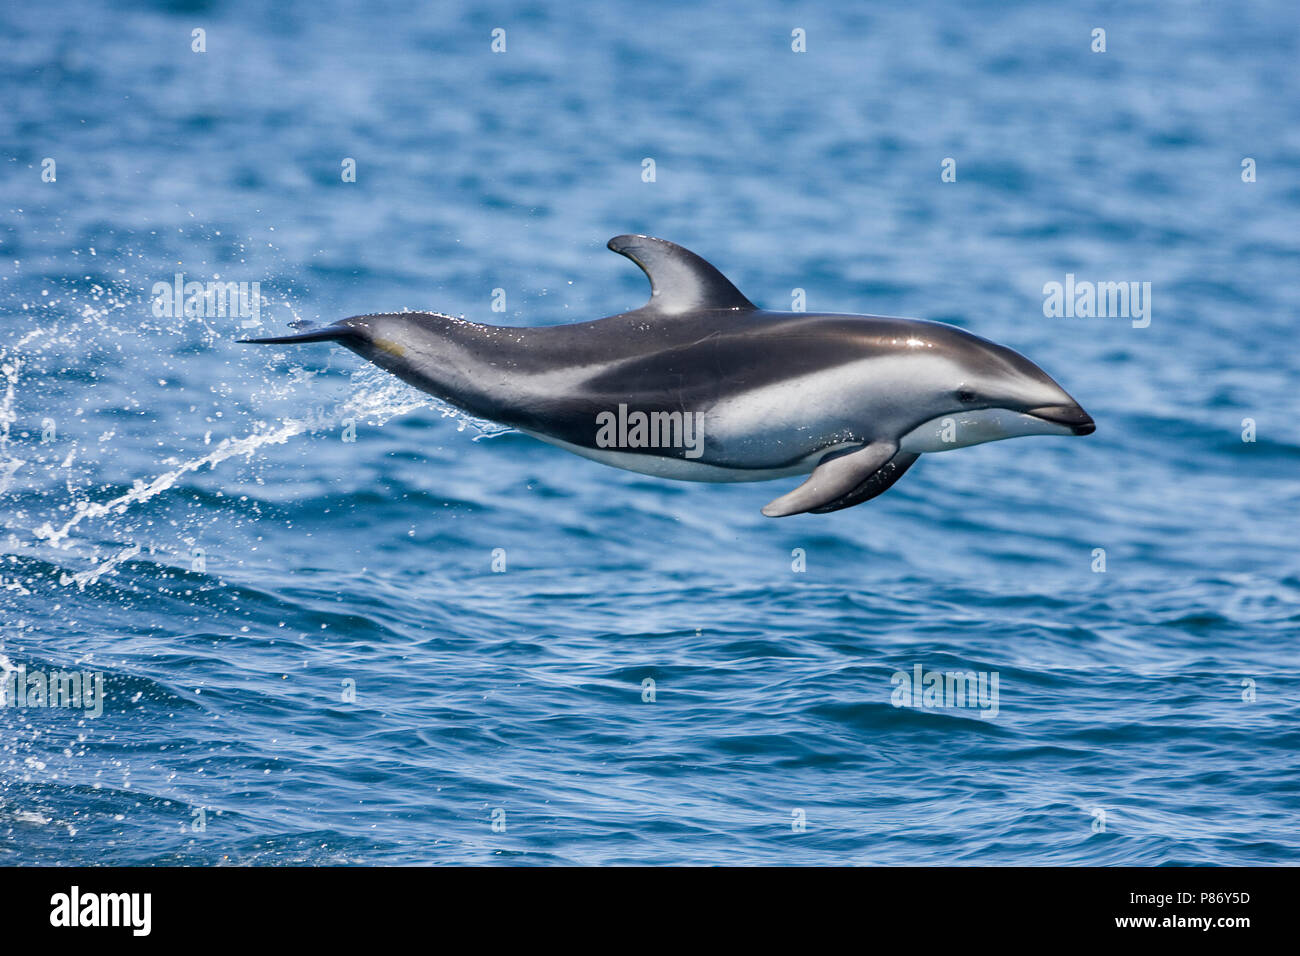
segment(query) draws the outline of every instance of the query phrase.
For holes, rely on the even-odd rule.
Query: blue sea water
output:
[[[0,706],[0,863],[1292,864],[1300,860],[1300,399],[1300,87],[1295,4],[741,3],[412,5],[317,3],[7,4],[0,13],[0,639],[0,670],[103,674],[104,710]],[[948,321],[1018,349],[1062,382],[1099,423],[1088,438],[1028,438],[924,457],[887,495],[849,511],[771,521],[758,508],[796,483],[678,484],[611,469],[456,414],[342,350],[322,344],[284,352],[240,345],[240,318],[155,316],[152,287],[174,279],[260,282],[262,329],[379,310],[431,309],[507,325],[584,321],[642,303],[645,277],[602,246],[626,231],[664,236],[699,251],[760,305],[785,310],[803,288],[809,309],[911,316]],[[1045,317],[1043,286],[1076,279],[1151,283],[1151,320]],[[998,710],[894,706],[895,676],[915,669],[998,674]]]

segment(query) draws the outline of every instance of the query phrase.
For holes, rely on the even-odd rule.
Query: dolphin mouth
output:
[[[1026,414],[1044,421],[1070,428],[1075,435],[1086,435],[1095,432],[1096,428],[1094,420],[1077,404],[1043,406],[1027,410]]]

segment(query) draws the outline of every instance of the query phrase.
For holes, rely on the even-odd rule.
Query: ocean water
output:
[[[100,675],[103,708],[0,705],[0,864],[687,863],[732,864],[1277,864],[1300,860],[1300,399],[1300,88],[1295,5],[1158,3],[644,4],[355,5],[324,2],[6,5],[0,13],[0,671]],[[808,309],[911,316],[951,322],[1020,350],[1064,384],[1099,423],[1088,438],[1026,438],[925,457],[882,498],[837,514],[769,520],[758,509],[796,481],[715,487],[618,472],[455,413],[332,345],[276,350],[240,345],[245,317],[155,315],[155,282],[259,282],[261,330],[372,311],[426,308],[513,326],[582,321],[640,305],[645,277],[602,246],[626,231],[660,235],[699,251],[763,307],[787,309],[802,288]],[[1076,280],[1150,282],[1150,320],[1044,316],[1044,284]],[[996,715],[990,707],[895,706],[896,674],[996,674]]]

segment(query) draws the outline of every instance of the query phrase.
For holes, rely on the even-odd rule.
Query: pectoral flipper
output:
[[[887,490],[915,461],[920,455],[900,451],[894,442],[877,441],[855,451],[829,456],[821,461],[804,483],[789,493],[771,502],[762,509],[764,516],[781,517],[808,512],[821,514],[841,510],[871,499]]]

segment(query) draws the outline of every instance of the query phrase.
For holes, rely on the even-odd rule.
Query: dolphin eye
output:
[[[977,399],[976,393],[972,389],[965,387],[957,389],[956,397],[959,402],[966,404],[974,403]]]

